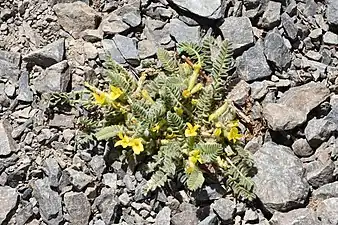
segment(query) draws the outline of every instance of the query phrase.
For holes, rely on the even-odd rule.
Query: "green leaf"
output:
[[[197,145],[197,150],[198,148],[201,152],[201,156],[203,164],[204,163],[208,163],[215,162],[218,155],[219,156],[222,152],[222,145],[218,143],[202,143]]]
[[[173,72],[178,68],[178,64],[174,56],[171,56],[168,51],[163,49],[159,48],[157,54],[158,59],[159,59],[162,64],[164,69],[169,72]]]
[[[124,131],[124,127],[119,125],[114,125],[106,127],[103,128],[95,134],[96,138],[99,140],[106,140],[113,137],[117,136],[119,132],[123,132]]]
[[[197,190],[197,189],[202,187],[203,184],[205,179],[204,178],[202,171],[201,171],[198,169],[197,169],[192,172],[192,173],[188,175],[187,185],[190,190],[193,191]]]

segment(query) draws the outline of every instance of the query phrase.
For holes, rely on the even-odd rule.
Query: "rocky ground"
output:
[[[80,224],[106,225],[111,224],[202,225],[223,224],[324,225],[338,224],[338,141],[337,137],[338,127],[338,56],[338,0],[215,0],[211,1],[201,0],[85,0],[76,2],[71,0],[0,0],[0,224]],[[80,147],[74,138],[77,134],[74,124],[79,112],[72,110],[51,110],[44,98],[45,94],[79,89],[84,81],[100,76],[106,52],[118,62],[136,69],[154,57],[158,47],[172,49],[178,41],[198,41],[205,33],[229,39],[234,44],[236,72],[241,79],[232,95],[239,106],[243,106],[246,98],[252,99],[252,108],[249,114],[255,120],[265,119],[269,128],[266,132],[247,143],[246,148],[252,152],[258,169],[255,179],[258,200],[251,204],[244,204],[224,195],[224,191],[220,185],[208,185],[194,194],[182,190],[169,194],[163,190],[149,197],[142,195],[141,190],[146,181],[141,173],[124,168],[118,160],[112,163],[107,160],[108,146],[95,146]]]

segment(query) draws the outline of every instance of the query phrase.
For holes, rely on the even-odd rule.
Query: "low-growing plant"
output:
[[[201,44],[189,43],[180,43],[176,55],[162,49],[158,50],[157,56],[162,66],[147,70],[138,77],[130,73],[122,66],[111,60],[106,62],[105,86],[100,88],[88,83],[84,85],[93,94],[85,104],[95,106],[92,110],[96,113],[96,119],[100,121],[95,137],[99,140],[107,140],[112,142],[116,148],[110,151],[118,151],[126,155],[125,160],[131,154],[135,156],[142,155],[150,177],[145,188],[146,192],[152,191],[183,174],[183,180],[188,188],[193,191],[202,187],[206,176],[216,177],[225,182],[225,186],[238,197],[249,199],[254,198],[253,189],[254,184],[250,178],[253,165],[249,152],[243,149],[243,136],[240,131],[236,112],[231,102],[226,99],[229,78],[228,71],[232,60],[231,47],[228,41],[217,41],[211,37],[203,40]]]

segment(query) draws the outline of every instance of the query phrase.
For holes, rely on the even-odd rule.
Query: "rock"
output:
[[[318,225],[322,224],[316,217],[315,213],[312,209],[308,208],[299,208],[301,209],[296,209],[285,213],[281,212],[275,212],[269,222],[269,224],[274,225],[295,225],[293,224],[302,225]]]
[[[2,50],[0,50],[0,60],[2,60],[12,64],[17,67],[21,66],[20,65],[21,59],[21,54],[16,52],[10,52]]]
[[[320,146],[323,142],[327,141],[336,130],[337,132],[337,125],[333,122],[322,118],[320,119],[312,118],[314,119],[310,120],[304,130],[305,136],[309,144],[312,148],[316,148]]]
[[[42,93],[61,92],[66,92],[71,78],[70,72],[68,69],[68,63],[65,59],[64,61],[58,63],[46,69],[41,75],[41,77],[39,77],[33,81],[34,86],[38,92]]]
[[[84,53],[86,57],[87,62],[88,61],[93,60],[95,60],[98,55],[98,51],[96,47],[91,43],[87,42],[84,42],[83,49],[84,49]]]
[[[117,188],[117,174],[113,173],[106,173],[104,174],[103,175],[103,181],[102,179],[103,184],[109,187],[114,190],[118,189]]]
[[[128,194],[129,193],[125,193],[121,194],[118,198],[121,204],[125,206],[127,206],[130,202],[130,198]]]
[[[29,74],[26,70],[22,72],[20,77],[19,80],[19,89],[17,99],[18,100],[25,102],[32,102],[33,100],[33,93],[30,88],[29,85]]]
[[[64,201],[66,209],[70,216],[70,220],[71,224],[78,225],[88,224],[89,218],[91,214],[91,209],[90,204],[85,194],[84,193],[68,192],[64,195]]]
[[[171,210],[170,208],[166,206],[167,207],[165,207],[159,211],[159,212],[156,216],[155,221],[155,225],[170,225]]]
[[[185,11],[187,11],[202,17],[205,17],[211,19],[219,19],[223,17],[224,15],[224,5],[221,0],[217,0],[209,2],[208,2],[201,0],[195,1],[197,0],[170,0],[170,2],[172,2],[180,8]]]
[[[39,180],[32,181],[33,195],[36,199],[39,205],[39,212],[42,219],[46,224],[60,224],[63,219],[62,210],[62,200],[58,193],[54,191],[50,188],[49,183],[47,179],[37,179]]]
[[[335,145],[331,146],[327,143],[323,143],[317,150],[314,156],[315,160],[308,163],[304,163],[304,167],[306,168],[306,177],[308,181],[309,184],[315,188],[317,188],[334,180],[334,173],[335,167],[334,163],[331,159],[331,153],[336,147]]]
[[[200,189],[198,189],[194,194],[193,192],[193,197],[195,197],[196,201],[201,202],[207,202],[219,199],[226,194],[226,192],[224,188],[221,185],[217,184],[209,184],[211,185],[206,185]]]
[[[211,205],[211,207],[212,209],[225,224],[230,223],[233,219],[235,214],[236,204],[231,200],[227,198],[222,198],[217,200]]]
[[[323,41],[325,44],[334,45],[338,45],[338,35],[329,31],[325,33],[323,37]]]
[[[97,179],[101,179],[102,174],[104,171],[106,167],[105,160],[104,162],[104,157],[102,156],[95,155],[91,160],[89,163],[90,166],[94,172],[94,174],[99,178]]]
[[[307,199],[309,190],[309,186],[304,177],[304,169],[301,162],[292,152],[288,147],[283,146],[270,142],[266,142],[254,155],[254,160],[257,167],[257,173],[253,179],[256,185],[255,192],[257,196],[263,204],[266,209],[271,212],[275,210],[284,211],[290,210],[304,205]]]
[[[115,12],[111,12],[107,17],[103,19],[100,25],[99,30],[102,30],[103,33],[108,35],[112,35],[124,32],[130,28],[131,27],[122,21],[122,17],[118,16]]]
[[[330,198],[328,199],[327,199],[318,204],[316,211],[317,216],[321,222],[319,223],[325,225],[338,224],[338,198]]]
[[[98,197],[95,200],[93,206],[97,207],[98,209],[101,213],[101,217],[105,223],[106,224],[113,224],[117,216],[118,212],[120,208],[118,202],[115,197],[114,194],[109,192],[109,188],[107,191],[108,192],[103,193]]]
[[[50,127],[67,128],[73,128],[74,126],[75,116],[73,115],[58,114],[54,114],[54,115],[53,119],[49,121],[49,125]]]
[[[122,22],[123,22],[131,27],[136,27],[140,25],[142,21],[140,7],[140,0],[132,0],[134,1],[130,1],[130,4],[126,4],[114,11],[114,12],[117,16],[121,17]]]
[[[267,103],[263,110],[263,114],[268,123],[269,127],[273,130],[291,130],[297,126],[302,124],[306,121],[308,113],[326,99],[329,95],[329,91],[323,83],[310,82],[304,85],[296,87],[293,87],[286,91],[276,103]]]
[[[76,190],[80,191],[84,189],[87,185],[93,181],[93,178],[90,176],[82,172],[74,170],[74,169],[67,168],[66,171],[69,175],[70,177],[70,181],[72,185],[73,185]]]
[[[286,69],[289,65],[291,61],[292,56],[288,48],[287,48],[281,35],[278,31],[271,31],[273,32],[269,32],[265,38],[264,43],[264,52],[268,61],[272,62],[277,69],[281,70]]]
[[[174,225],[196,225],[198,223],[198,219],[195,211],[188,210],[176,214],[172,216],[171,220],[171,224]]]
[[[229,94],[228,92],[227,99],[228,99],[236,104],[240,106],[244,106],[246,104],[246,100],[247,100],[249,96],[250,88],[249,84],[242,80],[238,82],[230,92]]]
[[[269,66],[266,61],[262,46],[258,44],[255,45],[243,53],[243,55],[237,58],[236,61],[237,72],[241,78],[248,82],[257,80],[265,78],[271,75],[271,71]]]
[[[0,224],[5,224],[4,221],[9,218],[8,217],[12,211],[17,205],[19,195],[18,194],[16,191],[16,189],[6,186],[1,187],[0,185],[0,201],[2,205],[0,208]]]
[[[9,79],[14,82],[17,81],[18,77],[20,73],[20,72],[19,68],[15,65],[11,63],[4,60],[0,59],[0,69],[1,67],[0,74],[0,78],[4,78]]]
[[[283,13],[281,17],[281,21],[284,29],[288,37],[292,40],[296,40],[298,32],[298,29],[295,24],[293,20],[287,13]]]
[[[259,20],[259,25],[264,28],[270,28],[278,26],[278,25],[280,21],[281,3],[279,2],[272,1],[268,1],[267,7],[266,8],[262,16],[260,22]]]
[[[65,49],[65,43],[64,39],[60,39],[40,49],[34,51],[28,54],[23,57],[23,60],[27,62],[29,66],[37,65],[45,68],[62,61],[64,57]]]
[[[100,41],[103,39],[103,32],[99,31],[101,30],[95,29],[97,30],[91,29],[87,29],[81,33],[83,40],[87,41],[88,42],[94,42],[92,43]]]
[[[172,19],[169,24],[165,25],[167,26],[172,37],[176,38],[175,39],[178,43],[185,42],[191,42],[198,43],[200,39],[199,28],[198,26],[189,26],[185,24],[185,23],[178,19]],[[184,31],[184,32],[181,31],[185,30]]]
[[[81,32],[87,29],[96,29],[102,17],[92,8],[82,2],[78,1],[71,3],[61,3],[54,5],[53,9],[58,19],[58,23],[62,26],[63,29],[69,33],[75,38],[79,38]]]
[[[12,152],[16,151],[16,144],[14,140],[11,135],[11,128],[9,122],[5,120],[0,120],[0,155],[1,157],[10,155]],[[1,169],[1,165],[0,167]]]
[[[218,222],[216,214],[212,214],[210,215],[205,218],[199,223],[197,224],[200,225],[212,225],[217,224],[217,220]]]
[[[126,61],[134,65],[138,65],[139,63],[138,51],[135,43],[133,39],[128,37],[126,37],[118,34],[114,36],[113,40],[117,48]]]
[[[326,184],[313,191],[312,195],[314,199],[319,199],[324,200],[330,198],[337,198],[338,196],[338,181],[334,181],[336,182]]]
[[[132,180],[132,176],[128,174],[126,174],[123,178],[123,182],[125,185],[128,191],[134,191],[135,189],[135,183],[133,178]]]
[[[292,145],[292,149],[295,154],[300,157],[306,157],[311,156],[314,152],[315,150],[311,148],[311,147],[307,141],[306,139],[297,139]]]
[[[123,64],[126,62],[123,56],[117,47],[114,41],[109,39],[103,39],[102,41],[102,45],[105,52],[108,55],[115,61],[118,63]]]
[[[259,220],[259,216],[258,216],[257,212],[249,208],[249,209],[246,210],[244,216],[243,220],[248,223],[257,221]]]
[[[235,54],[240,54],[245,50],[252,46],[254,42],[253,29],[249,18],[247,17],[227,17],[229,18],[225,18],[223,23],[220,27],[220,29],[222,33],[224,38],[229,40],[233,45],[233,48],[235,52]]]
[[[28,203],[28,204],[24,206],[19,210],[17,211],[15,219],[16,223],[16,225],[24,225],[28,223],[26,223],[33,215],[33,205],[30,203]]]
[[[60,167],[58,163],[54,158],[50,157],[44,161],[44,169],[49,181],[50,186],[54,188],[58,187],[59,183],[59,180],[61,176],[61,171]]]
[[[312,60],[319,61],[322,57],[322,55],[318,52],[310,50],[310,52],[309,50],[306,54],[306,58],[307,57],[310,59],[314,59]]]
[[[338,2],[335,0],[328,0],[327,3],[327,7],[326,12],[327,20],[329,23],[329,24],[337,26],[338,24]]]
[[[157,48],[156,44],[152,41],[148,40],[143,40],[138,42],[138,47],[139,55],[140,59],[144,59],[147,58],[154,56],[157,52]]]
[[[317,39],[322,36],[322,30],[321,28],[317,28],[313,30],[312,30],[309,35],[310,38],[313,39]]]

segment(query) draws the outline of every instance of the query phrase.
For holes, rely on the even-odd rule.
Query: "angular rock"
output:
[[[197,0],[169,0],[172,2],[180,8],[186,11],[190,12],[199,16],[204,17],[211,19],[219,19],[223,17],[224,15],[224,5],[222,1],[220,0],[209,1]]]
[[[81,225],[88,224],[89,218],[91,214],[91,209],[90,204],[85,194],[84,193],[68,192],[64,195],[64,200],[65,206],[70,217],[70,220],[71,224],[77,225]]]
[[[176,38],[175,39],[178,43],[185,42],[191,42],[198,43],[200,39],[199,27],[197,26],[189,26],[180,20],[178,19],[172,19],[169,24],[165,25],[167,26],[172,37]]]
[[[338,25],[338,2],[335,0],[329,0],[327,1],[327,6],[326,13],[328,23],[336,26]]]
[[[81,35],[82,35],[83,40],[87,41],[88,42],[94,42],[92,43],[100,41],[103,39],[103,32],[101,32],[101,31],[97,29],[96,30],[90,29],[86,29],[88,30],[83,31]]]
[[[279,212],[275,212],[269,222],[269,224],[274,225],[296,225],[294,224],[301,225],[320,225],[321,223],[316,217],[315,213],[312,209],[308,208],[299,208],[301,209],[296,209],[285,213]]]
[[[9,218],[8,217],[12,211],[17,205],[19,195],[18,194],[16,191],[16,189],[6,186],[1,187],[0,185],[0,201],[2,206],[0,208],[0,224],[6,224],[2,222]]]
[[[296,26],[293,20],[287,13],[283,13],[281,17],[281,21],[284,29],[287,35],[291,40],[295,40],[297,37],[298,32],[298,28]]]
[[[43,221],[47,224],[60,224],[63,219],[62,210],[62,200],[58,193],[54,191],[50,188],[49,183],[47,179],[39,179],[32,182],[33,194],[33,195],[36,199],[39,205],[39,211]]]
[[[104,18],[100,25],[99,30],[102,30],[103,33],[108,35],[112,35],[124,32],[130,28],[130,26],[122,21],[122,17],[118,16],[115,12],[111,12],[106,18]]]
[[[281,70],[286,69],[289,65],[290,64],[292,55],[288,48],[287,48],[283,39],[281,35],[278,31],[271,31],[273,32],[269,32],[265,38],[264,43],[264,52],[268,61],[272,62],[277,69]]]
[[[278,25],[280,21],[281,3],[279,2],[272,1],[268,1],[267,7],[266,8],[263,14],[259,23],[260,26],[264,28],[270,28],[278,26]]]
[[[1,59],[0,60],[0,69],[1,67],[0,74],[0,78],[4,78],[9,79],[14,82],[17,81],[18,77],[20,73],[20,71],[18,67],[16,65]]]
[[[200,225],[212,225],[217,224],[217,220],[218,222],[216,214],[212,214],[210,215],[205,218],[199,223],[197,224]]]
[[[92,8],[83,2],[78,1],[71,3],[61,3],[54,5],[53,9],[58,19],[58,23],[62,26],[63,29],[69,33],[75,38],[79,38],[81,32],[87,29],[96,29],[102,17]]]
[[[268,123],[269,127],[274,130],[290,130],[303,123],[306,121],[308,113],[326,99],[329,95],[329,91],[323,83],[310,82],[304,85],[296,87],[291,88],[283,94],[279,100],[275,103],[270,103],[266,104],[263,110],[263,114]]]
[[[171,224],[174,225],[196,225],[198,223],[198,219],[195,211],[188,210],[176,214],[172,216],[171,220]]]
[[[16,150],[16,145],[14,140],[11,135],[11,128],[9,122],[5,120],[0,120],[0,156],[7,156],[9,155]]]
[[[262,46],[261,47],[258,43],[243,53],[243,55],[237,58],[236,63],[237,72],[242,79],[249,82],[249,81],[253,81],[265,78],[271,75],[272,70],[271,72],[269,65],[267,63],[263,50]]]
[[[331,225],[338,224],[338,198],[329,198],[319,203],[316,209],[316,214],[318,218],[321,222],[320,224],[327,225]]]
[[[219,199],[226,194],[226,192],[224,188],[221,185],[217,184],[209,184],[211,185],[206,185],[202,188],[196,191],[193,195],[194,198],[195,196],[196,201],[201,202],[208,202],[210,201]]]
[[[61,176],[61,171],[60,167],[58,163],[54,158],[50,157],[44,161],[44,169],[49,181],[50,186],[54,188],[58,187],[59,183],[59,180]]]
[[[24,102],[32,102],[33,100],[33,93],[30,88],[29,85],[29,74],[26,70],[22,72],[19,79],[19,89],[17,99]]]
[[[239,54],[250,47],[254,42],[253,30],[252,25],[249,18],[247,17],[227,17],[229,18],[225,18],[223,23],[220,27],[220,29],[222,33],[224,38],[229,40],[233,45],[234,50],[235,54]]]
[[[126,62],[123,56],[117,47],[114,41],[109,39],[103,39],[102,41],[102,45],[105,52],[108,55],[115,61],[118,63],[123,64]]]
[[[310,120],[304,130],[305,136],[309,144],[312,148],[316,148],[320,146],[323,142],[327,141],[335,131],[337,131],[338,127],[337,126],[334,122],[322,118],[320,119],[312,118],[314,119]]]
[[[134,1],[130,1],[128,5],[127,3],[113,12],[117,14],[116,15],[121,17],[121,19],[123,22],[131,27],[136,27],[140,25],[142,21],[140,7],[140,0],[132,0]]]
[[[241,106],[245,105],[246,101],[249,96],[250,88],[249,84],[242,80],[237,83],[227,96],[227,100],[228,99],[232,101],[236,104],[240,106]]]
[[[57,114],[56,113],[51,121],[50,119],[49,126],[53,127],[66,128],[73,128],[74,126],[75,116],[73,115]]]
[[[129,193],[124,192],[126,193],[121,194],[118,198],[121,204],[125,206],[127,206],[130,202],[130,198],[128,194]]]
[[[315,150],[311,148],[311,147],[307,141],[306,139],[297,139],[292,145],[292,149],[294,153],[298,156],[303,157],[307,157],[313,154]]]
[[[138,42],[138,48],[140,59],[143,59],[148,58],[154,56],[157,52],[157,48],[156,44],[152,41],[148,40],[143,40]]]
[[[132,38],[126,37],[118,34],[114,36],[113,40],[115,44],[115,45],[126,61],[134,65],[138,65],[139,63],[138,51],[136,45],[135,41]]]
[[[16,66],[17,67],[21,66],[20,65],[21,59],[21,54],[16,52],[10,52],[2,50],[0,50],[0,60],[2,60],[10,63]]]
[[[15,219],[16,225],[24,225],[28,223],[26,223],[33,215],[33,205],[30,203],[29,203],[23,207],[19,210],[17,211]]]
[[[338,181],[334,181],[336,182],[326,184],[313,191],[312,195],[314,199],[320,199],[324,200],[330,198],[338,198]]]
[[[68,168],[65,170],[69,175],[71,184],[73,185],[76,190],[80,191],[84,189],[87,185],[93,181],[93,177],[92,177],[88,175],[83,172],[77,171],[73,169]]]
[[[98,197],[95,200],[93,206],[97,207],[100,212],[101,212],[101,217],[105,223],[106,224],[112,224],[116,218],[118,214],[120,207],[116,198],[113,193],[110,192],[109,189],[104,193],[103,193]]]
[[[307,199],[309,191],[309,186],[304,177],[304,169],[301,162],[292,152],[288,147],[283,146],[270,142],[266,142],[254,155],[255,164],[258,172],[253,179],[255,183],[256,187],[255,193],[262,202],[264,206],[268,211],[273,212],[274,210],[285,211],[293,209],[304,205]]]
[[[171,209],[167,206],[162,209],[161,210],[156,216],[155,221],[155,225],[170,225],[171,211]]]
[[[102,174],[104,171],[106,167],[105,160],[104,162],[104,158],[103,156],[95,155],[89,163],[90,166],[94,172],[95,175],[100,179],[101,179]]]
[[[232,221],[235,214],[236,207],[236,203],[231,200],[227,198],[223,198],[216,200],[211,206],[212,209],[225,224],[229,223]]]
[[[64,39],[60,39],[42,48],[32,52],[28,54],[23,57],[23,60],[27,62],[30,66],[37,65],[45,68],[62,61],[64,57],[65,49],[65,43]]]
[[[65,59],[64,61],[58,63],[46,69],[41,75],[41,77],[36,78],[33,82],[34,86],[38,92],[42,93],[61,92],[66,92],[71,78],[70,72],[68,69],[68,63]]]
[[[334,45],[338,45],[338,35],[332,32],[329,31],[325,33],[323,37],[323,41],[325,44]]]

